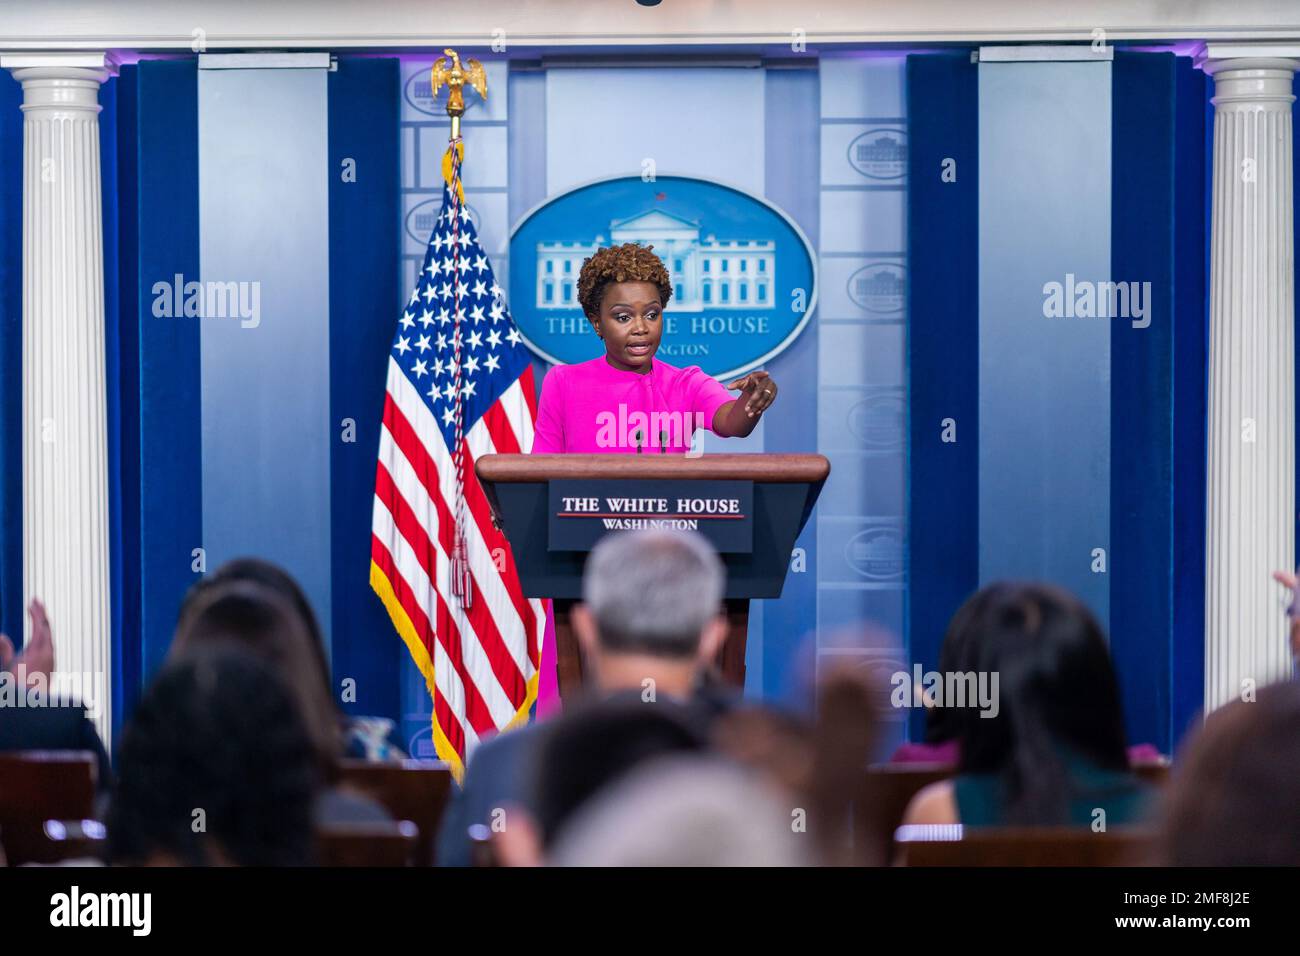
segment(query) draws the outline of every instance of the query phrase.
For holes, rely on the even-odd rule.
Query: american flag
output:
[[[474,472],[474,461],[483,454],[528,452],[532,444],[536,411],[533,376],[527,353],[479,240],[459,183],[460,150],[443,169],[451,173],[415,290],[400,318],[389,357],[373,516],[371,582],[426,680],[433,702],[433,741],[459,781],[468,755],[479,741],[507,727],[526,721],[536,697],[545,612],[542,600],[524,598],[507,540],[492,524],[488,505]]]

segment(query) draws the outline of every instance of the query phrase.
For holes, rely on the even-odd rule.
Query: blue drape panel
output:
[[[1111,320],[1111,516],[1109,568],[1112,598],[1109,624],[1112,654],[1121,676],[1129,738],[1169,744],[1172,611],[1173,458],[1174,252],[1175,57],[1171,55],[1116,52],[1113,67],[1112,106],[1112,220],[1111,279],[1117,282],[1151,282],[1150,326],[1136,329],[1126,318]],[[1196,316],[1177,316],[1191,328],[1196,327]]]
[[[116,353],[108,386],[117,408],[112,436],[118,472],[111,481],[118,490],[112,525],[111,555],[120,558],[122,573],[115,576],[114,607],[120,629],[114,649],[115,726],[128,719],[143,683],[165,657],[183,595],[196,578],[191,551],[202,546],[199,392],[199,321],[153,316],[154,283],[199,277],[197,61],[189,60],[144,62],[123,68],[117,83],[118,197],[117,314],[108,318],[115,327]]]
[[[1110,626],[1112,652],[1122,681],[1129,738],[1171,749],[1201,705],[1203,680],[1207,315],[1205,260],[1205,79],[1185,57],[1121,52],[1115,53],[1113,101],[1112,279],[1152,282],[1150,326],[1140,330],[1121,320],[1112,325],[1111,605]]]
[[[0,71],[0,629],[19,644],[23,634],[23,590],[22,419],[22,214],[23,140],[22,88],[8,71]]]
[[[1205,568],[1208,365],[1209,216],[1212,131],[1211,80],[1187,58],[1177,58],[1174,69],[1176,118],[1173,151],[1174,184],[1173,393],[1173,610],[1170,721],[1170,747],[1175,746],[1203,708],[1204,699]]]
[[[356,680],[356,701],[342,704],[347,712],[400,718],[399,668],[406,651],[368,583],[373,494],[388,354],[404,295],[399,287],[400,192],[399,135],[400,78],[397,59],[341,59],[328,80],[329,137],[330,379],[331,428],[332,615],[333,667],[336,692],[341,679]],[[355,422],[355,442],[342,441],[344,418]],[[343,181],[343,163],[355,161],[356,182]]]
[[[928,669],[936,667],[944,630],[953,612],[978,585],[979,564],[978,399],[978,74],[966,51],[951,55],[917,55],[907,58],[907,87],[910,148],[908,178],[908,384],[910,392],[909,435],[907,621],[910,658]],[[910,713],[912,740],[923,738],[924,717],[919,709]],[[956,442],[942,442],[943,420],[955,421]],[[946,160],[955,160],[956,181],[944,182],[941,175]]]

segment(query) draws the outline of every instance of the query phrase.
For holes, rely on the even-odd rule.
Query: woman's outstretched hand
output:
[[[739,389],[743,392],[737,400],[738,404],[743,403],[745,414],[752,419],[762,414],[774,402],[777,392],[777,385],[766,370],[757,370],[726,384],[727,389]]]

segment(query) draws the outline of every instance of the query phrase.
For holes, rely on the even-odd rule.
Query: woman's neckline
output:
[[[645,372],[639,372],[634,370],[618,368],[611,363],[608,358],[608,353],[596,360],[613,374],[634,376],[638,378],[644,378],[650,376],[654,371],[657,366],[657,362],[655,358],[651,357],[649,369]]]

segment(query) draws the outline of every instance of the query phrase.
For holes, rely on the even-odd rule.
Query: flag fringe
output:
[[[391,583],[378,564],[372,561],[370,565],[370,584],[384,606],[392,623],[405,644],[415,664],[424,677],[431,701],[435,698],[435,676],[434,665],[428,649],[419,637],[413,624],[397,597]],[[435,708],[431,721],[434,746],[439,758],[448,763],[453,777],[459,786],[463,783],[465,771],[464,762],[439,725]],[[505,727],[501,728],[502,732],[528,724],[531,709],[537,698],[540,671],[535,671],[527,683],[525,700]],[[544,631],[538,641],[539,659],[544,639]],[[544,610],[549,614],[549,601],[544,601]]]

